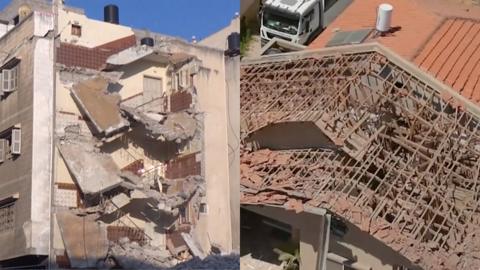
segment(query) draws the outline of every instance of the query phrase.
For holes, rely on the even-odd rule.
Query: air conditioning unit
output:
[[[15,129],[12,129],[11,150],[12,154],[20,155],[21,153],[21,129],[17,128],[13,128]]]

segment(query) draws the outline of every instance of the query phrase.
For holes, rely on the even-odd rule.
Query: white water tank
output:
[[[377,15],[376,30],[380,32],[386,32],[390,30],[391,24],[391,19],[393,10],[393,6],[389,4],[383,3],[385,4],[380,4],[378,8]]]

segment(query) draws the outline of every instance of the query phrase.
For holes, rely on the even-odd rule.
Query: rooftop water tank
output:
[[[107,22],[114,24],[119,24],[119,11],[118,6],[111,4],[104,7],[104,21]]]
[[[391,24],[391,19],[393,10],[393,6],[389,4],[383,3],[385,4],[380,4],[378,8],[377,15],[376,30],[380,32],[387,32],[390,30]]]
[[[234,32],[230,34],[227,39],[228,43],[228,47],[227,51],[230,56],[236,56],[240,54],[240,35],[238,32]]]
[[[145,37],[143,38],[142,38],[140,42],[142,44],[140,45],[145,45],[151,47],[155,46],[154,45],[154,39],[150,37]]]

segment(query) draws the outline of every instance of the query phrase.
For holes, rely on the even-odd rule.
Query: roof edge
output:
[[[467,111],[480,118],[480,107],[459,93],[449,86],[440,81],[413,63],[405,59],[390,49],[377,42],[371,42],[362,44],[332,47],[307,50],[299,52],[292,52],[274,55],[269,55],[256,58],[247,58],[242,61],[241,65],[259,64],[284,61],[289,61],[301,59],[309,57],[320,57],[331,56],[341,54],[349,54],[375,52],[379,53],[386,57],[394,64],[415,76],[426,84],[430,86],[436,91],[447,96],[451,96],[460,102],[465,107]]]

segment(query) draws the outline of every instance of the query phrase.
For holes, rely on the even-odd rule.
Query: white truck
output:
[[[336,17],[350,4],[352,0],[263,0],[260,12],[260,18],[261,22],[260,33],[263,45],[275,37],[297,44],[306,45],[311,41]]]

